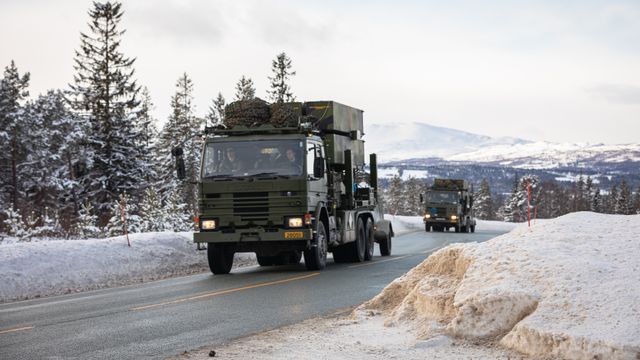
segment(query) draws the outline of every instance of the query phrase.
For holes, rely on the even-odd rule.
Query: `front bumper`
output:
[[[267,231],[262,228],[252,228],[248,229],[237,229],[233,232],[211,231],[194,233],[194,243],[230,243],[249,242],[294,241],[307,241],[313,239],[313,232],[311,228],[288,229],[279,229]]]

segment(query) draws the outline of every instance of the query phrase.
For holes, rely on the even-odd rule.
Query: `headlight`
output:
[[[216,227],[216,220],[201,220],[200,225],[202,230],[214,230]]]
[[[292,218],[288,218],[288,227],[293,228],[298,227],[302,227],[303,225],[303,221],[302,217],[290,217]]]
[[[431,214],[426,214],[425,213],[424,218],[427,219],[431,218]]]
[[[459,218],[455,215],[451,215],[451,220],[456,220]]]

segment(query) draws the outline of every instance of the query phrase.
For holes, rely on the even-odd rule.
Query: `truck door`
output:
[[[314,163],[317,158],[322,158],[324,162],[325,156],[323,151],[323,147],[318,141],[307,141],[307,149],[306,164],[309,194],[309,205],[311,209],[315,209],[316,204],[321,201],[326,202],[327,200],[327,185],[326,168],[321,177],[314,177]]]

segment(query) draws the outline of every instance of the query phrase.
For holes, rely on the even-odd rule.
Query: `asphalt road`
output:
[[[380,257],[377,247],[373,261],[355,264],[335,264],[330,260],[326,269],[319,272],[306,271],[303,264],[277,267],[253,267],[237,269],[227,276],[214,276],[208,273],[177,278],[144,284],[0,305],[0,359],[94,358],[115,359],[163,358],[208,345],[215,345],[239,337],[328,314],[362,303],[380,292],[389,282],[418,264],[434,251],[451,243],[482,241],[498,236],[501,232],[488,232],[478,228],[475,234],[413,232],[394,238],[392,256]]]

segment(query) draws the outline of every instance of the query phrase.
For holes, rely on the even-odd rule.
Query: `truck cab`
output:
[[[425,231],[448,231],[452,228],[457,232],[475,232],[476,221],[473,215],[473,199],[472,190],[466,180],[439,179],[435,179],[433,184],[428,190],[421,200],[424,204],[425,208],[423,219],[425,226]]]

